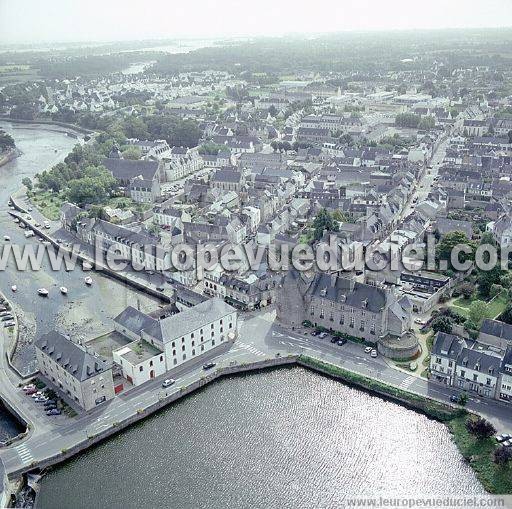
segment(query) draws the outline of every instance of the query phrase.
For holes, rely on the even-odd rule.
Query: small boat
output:
[[[44,288],[40,288],[39,290],[38,288],[38,293],[40,296],[47,297],[49,293],[49,291],[48,290]]]
[[[68,291],[68,289],[66,287],[62,286],[60,287],[60,291],[63,295],[67,295]]]
[[[84,279],[86,285],[92,285],[93,281],[91,277],[90,278],[89,276]]]
[[[4,236],[4,241],[9,241],[11,240],[9,236],[7,235]]]
[[[15,292],[17,291],[17,287],[16,285],[12,285],[11,288],[12,291]]]

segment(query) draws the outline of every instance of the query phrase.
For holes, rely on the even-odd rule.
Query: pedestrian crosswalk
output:
[[[23,444],[16,446],[15,449],[18,454],[23,462],[24,463],[31,463],[34,459],[29,449],[25,444]]]
[[[409,388],[415,381],[416,379],[417,378],[413,376],[409,376],[403,380],[400,384],[400,388],[405,389]]]
[[[245,350],[257,356],[265,356],[266,354],[255,347],[253,345],[249,344],[239,341],[237,341],[232,351]]]

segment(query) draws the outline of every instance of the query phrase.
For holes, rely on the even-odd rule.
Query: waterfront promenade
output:
[[[350,342],[342,347],[294,332],[287,331],[274,322],[274,313],[270,312],[249,316],[241,323],[238,339],[224,351],[214,351],[211,355],[184,366],[171,375],[178,381],[170,389],[161,388],[162,377],[135,388],[86,414],[82,414],[59,425],[52,423],[16,386],[8,369],[4,354],[0,363],[0,381],[2,385],[2,396],[16,406],[20,405],[20,415],[30,424],[30,432],[25,439],[1,450],[0,455],[9,479],[14,479],[24,472],[58,463],[197,389],[222,376],[284,364],[294,364],[300,354],[341,367],[354,373],[370,377],[406,391],[447,403],[451,394],[449,390],[393,368],[381,357],[374,359],[364,354],[361,345]],[[468,409],[481,413],[492,420],[500,431],[512,431],[512,419],[510,408],[500,403],[470,399]],[[206,373],[201,365],[208,360],[216,362],[216,367]]]

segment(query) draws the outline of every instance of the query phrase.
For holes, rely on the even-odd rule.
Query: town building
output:
[[[75,343],[56,331],[51,331],[35,340],[36,359],[39,371],[62,396],[71,400],[87,411],[114,397],[114,387],[111,363],[99,356],[88,353],[84,347]]]

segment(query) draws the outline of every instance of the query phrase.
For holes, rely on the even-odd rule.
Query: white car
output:
[[[373,348],[369,346],[367,347],[365,347],[364,352],[368,354],[372,352]]]
[[[378,355],[377,351],[376,349],[372,349],[370,354],[372,358],[376,358]]]
[[[162,387],[165,388],[172,386],[175,382],[175,380],[173,379],[165,379],[162,384]]]
[[[425,325],[426,322],[418,318],[417,317],[414,321],[414,323],[418,324],[419,325]]]

